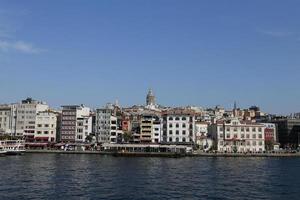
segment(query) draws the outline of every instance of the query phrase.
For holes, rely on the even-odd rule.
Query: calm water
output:
[[[177,159],[171,158],[131,158],[94,155],[27,154],[22,156],[0,157],[0,199],[126,199],[300,199],[300,158],[181,158]]]

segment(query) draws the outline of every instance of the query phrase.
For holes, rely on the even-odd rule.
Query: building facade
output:
[[[37,101],[30,98],[28,98],[24,100],[19,104],[17,104],[16,108],[17,116],[16,121],[17,119],[16,126],[16,135],[19,136],[24,136],[24,137],[26,141],[30,141],[34,140],[34,136],[36,132],[36,118],[38,113],[41,112],[47,111],[50,107],[44,102]]]
[[[98,142],[103,143],[117,143],[122,142],[123,131],[122,128],[122,117],[117,117],[116,114],[115,109],[112,105],[108,105],[104,108],[96,110],[96,133],[98,140]]]
[[[61,127],[61,141],[64,142],[68,142],[72,143],[77,142],[85,142],[86,138],[92,131],[92,117],[90,114],[90,108],[86,107],[83,105],[65,105],[67,106],[62,106]]]
[[[140,139],[141,143],[159,143],[161,140],[161,122],[160,117],[154,114],[144,114],[141,116],[140,131]]]
[[[16,104],[2,104],[4,105],[0,105],[0,135],[10,135],[12,136],[16,134]]]
[[[171,109],[162,113],[163,121],[163,127],[162,142],[173,143],[195,143],[195,133],[194,129],[195,125],[195,114],[192,110],[182,109]]]
[[[218,152],[261,152],[265,151],[265,139],[264,132],[265,126],[261,124],[248,122],[244,122],[237,119],[231,119],[229,120],[219,121],[216,123],[211,125],[209,131],[215,143],[215,147]]]
[[[34,141],[37,142],[56,142],[57,128],[57,114],[53,112],[49,111],[45,111],[43,112],[39,112],[36,117],[36,130],[34,136]]]
[[[300,143],[300,119],[286,118],[288,119],[280,119],[272,121],[273,124],[274,122],[277,126],[278,130],[278,141],[284,149],[285,148],[295,148],[299,147]]]

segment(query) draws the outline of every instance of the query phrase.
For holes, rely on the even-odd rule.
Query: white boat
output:
[[[5,153],[7,155],[19,155],[25,152],[25,141],[23,140],[4,140],[0,141],[0,149],[2,149]]]
[[[3,156],[5,156],[7,152],[5,151],[0,147],[0,157]]]

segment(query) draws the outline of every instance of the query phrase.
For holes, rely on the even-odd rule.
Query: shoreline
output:
[[[92,151],[73,151],[51,150],[26,150],[25,154],[36,153],[47,154],[85,154],[104,155],[108,155],[118,157],[168,157],[172,158],[189,157],[299,157],[300,159],[300,153],[258,153],[254,154],[246,153],[248,154],[238,153],[199,153],[185,154],[166,152],[114,152]]]

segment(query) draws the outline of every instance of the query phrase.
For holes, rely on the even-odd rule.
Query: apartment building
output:
[[[0,105],[0,135],[15,135],[16,129],[16,104],[4,104]]]
[[[85,142],[86,138],[92,131],[92,117],[90,114],[90,108],[86,107],[83,105],[64,105],[66,106],[62,106],[61,127],[61,141],[64,142],[68,142],[72,143],[77,142]]]
[[[95,124],[96,129],[96,133],[98,140],[98,142],[103,143],[117,143],[122,141],[123,130],[122,129],[122,116],[117,117],[116,114],[114,106],[110,104],[107,104],[105,108],[97,109],[96,112],[96,126]]]
[[[16,121],[16,135],[19,136],[24,136],[25,140],[30,141],[34,140],[34,136],[36,132],[36,118],[38,113],[41,112],[47,111],[50,107],[44,102],[38,101],[31,98],[27,98],[27,99],[21,101],[21,103],[17,104],[16,109]]]
[[[160,117],[154,114],[144,114],[141,116],[140,129],[140,142],[143,143],[159,143],[161,139],[161,127],[162,123],[161,122]]]
[[[57,113],[50,111],[45,111],[37,113],[36,120],[36,130],[34,134],[34,141],[37,142],[56,142],[57,132]]]
[[[193,110],[181,108],[174,108],[176,109],[171,109],[163,112],[162,114],[163,122],[163,129],[162,142],[173,143],[195,143],[195,129],[194,131],[195,123],[195,113]]]

